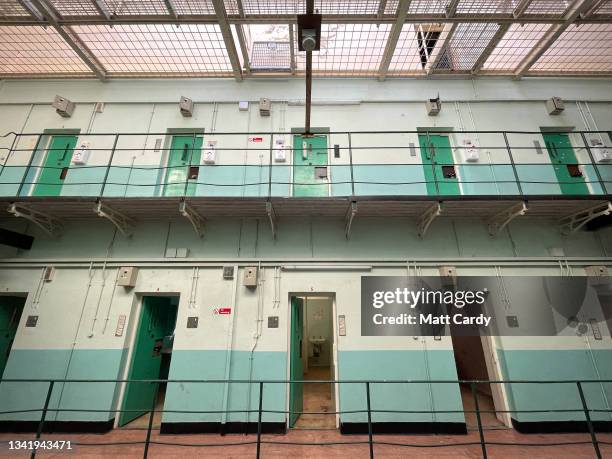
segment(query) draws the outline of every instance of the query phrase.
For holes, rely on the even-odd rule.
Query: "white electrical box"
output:
[[[243,285],[247,287],[256,287],[257,285],[258,268],[256,267],[245,267],[244,269],[243,280]]]
[[[61,116],[66,118],[71,117],[74,111],[75,107],[75,103],[63,97],[56,95],[52,104],[53,108],[55,108],[57,113]]]
[[[274,157],[274,162],[286,162],[287,158],[287,153],[289,149],[285,142],[285,138],[278,138],[275,140]]]
[[[248,111],[249,109],[249,102],[247,101],[239,101],[239,111]]]
[[[182,116],[187,117],[192,117],[194,108],[194,104],[192,100],[186,97],[182,96],[180,99],[179,104],[180,111]]]
[[[606,147],[600,139],[591,139],[591,152],[595,161],[599,163],[606,162],[612,162],[612,149]]]
[[[215,164],[216,162],[216,149],[217,141],[214,141],[210,140],[206,142],[206,146],[202,157],[202,160],[204,164]]]
[[[475,144],[469,138],[463,141],[462,153],[463,157],[466,162],[476,162],[480,160],[479,152]]]
[[[268,98],[260,98],[259,105],[259,109],[261,117],[262,116],[270,116],[271,106],[271,100]]]
[[[88,163],[90,155],[90,141],[82,141],[75,150],[72,157],[72,165],[85,165]]]
[[[138,267],[121,267],[118,272],[117,283],[118,286],[131,287],[135,287],[138,274]]]
[[[558,115],[564,111],[565,107],[564,102],[561,98],[557,97],[552,97],[546,101],[547,110],[550,115]]]
[[[437,99],[430,99],[426,102],[426,106],[427,112],[429,116],[437,116],[439,113],[441,109],[441,102],[439,98],[435,98]]]

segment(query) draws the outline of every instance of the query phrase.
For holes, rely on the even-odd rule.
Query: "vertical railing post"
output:
[[[349,156],[350,166],[351,188],[351,196],[354,197],[355,195],[354,168],[353,165],[353,160],[352,143],[351,134],[349,131],[348,136]]]
[[[594,450],[597,458],[600,459],[602,458],[594,428],[591,418],[582,386],[580,381],[576,381],[585,417],[587,425],[590,435]]]
[[[102,186],[100,193],[100,198],[102,198],[104,194],[105,189],[110,173],[110,172],[114,158],[114,157],[120,134],[115,134],[115,137],[112,148],[111,153],[108,164],[106,169],[105,174],[103,181]]]
[[[45,420],[54,386],[54,382],[52,379],[49,383],[48,391],[47,392],[46,397],[42,411],[41,418],[38,425],[36,436],[36,440],[39,440],[42,434],[44,427]],[[36,448],[33,448],[30,457],[33,459],[36,455]]]
[[[271,199],[272,193],[272,181],[273,153],[273,149],[274,135],[272,132],[270,135],[269,162],[269,166],[268,189],[268,199]]]
[[[486,445],[482,423],[476,386],[475,381],[470,383],[476,414],[477,422],[479,433],[481,447],[483,458],[486,459],[487,455]]]
[[[582,130],[581,135],[582,139],[590,159],[591,163],[593,166],[598,180],[602,188],[603,194],[607,194],[607,188],[604,182],[598,167],[592,154],[592,151],[585,134]]]
[[[368,439],[369,447],[370,459],[374,459],[373,438],[373,433],[371,415],[371,408],[370,387],[370,383],[366,381],[366,393],[367,411],[368,433]]]
[[[520,181],[511,149],[509,141],[507,135],[507,134],[504,130],[503,134],[504,140],[511,164],[513,171],[513,172],[520,196],[523,196],[522,186]]]
[[[148,451],[151,437],[151,433],[154,419],[155,411],[158,395],[159,388],[160,384],[159,381],[156,381],[152,384],[155,384],[154,396],[153,399],[150,413],[149,418],[147,432],[144,449],[143,458],[146,459],[148,455]]]
[[[3,173],[6,165],[10,159],[17,140],[19,138],[19,134],[14,134],[14,137],[5,159],[1,166],[0,173],[0,177]]]
[[[259,459],[261,451],[261,444],[262,422],[262,412],[263,390],[263,381],[259,381],[259,391],[258,412],[257,435],[257,447],[256,458]]]
[[[21,195],[26,179],[33,162],[36,153],[40,145],[43,135],[44,134],[40,134],[32,151],[27,165],[17,192],[16,195],[18,197]]]

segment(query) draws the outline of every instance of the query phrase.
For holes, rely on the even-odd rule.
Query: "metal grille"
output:
[[[175,10],[176,14],[181,15],[211,15],[215,14],[214,8],[211,0],[173,0],[172,5]]]
[[[445,13],[448,0],[413,0],[410,4],[409,10],[409,14],[441,14]]]
[[[29,14],[20,4],[17,0],[0,0],[0,17],[30,16]]]
[[[457,10],[457,14],[508,14],[513,12],[516,6],[516,0],[463,0],[458,3]]]
[[[313,55],[313,72],[322,75],[362,75],[375,74],[378,70],[390,29],[390,25],[386,24],[377,25],[373,24],[323,24],[321,32],[321,50]],[[297,42],[296,44],[296,57],[298,70],[304,71],[306,57],[304,52],[297,52]]]
[[[93,16],[99,15],[99,12],[94,5],[93,0],[52,0],[50,2],[55,10],[62,16]]]
[[[401,31],[389,68],[389,75],[419,74],[424,72],[424,63],[421,58],[421,52],[417,38],[418,28],[420,27],[423,32],[427,33],[435,30],[439,30],[439,26],[424,24],[419,26],[412,24],[404,24]]]
[[[290,42],[279,42],[269,41],[267,42],[253,42],[251,57],[251,70],[290,70]]]
[[[495,48],[486,62],[483,67],[484,70],[497,71],[510,71],[516,68],[526,56],[529,52],[541,39],[546,32],[551,26],[547,24],[528,24],[522,25],[514,24],[509,29],[502,39]]]
[[[532,67],[531,71],[554,72],[608,72],[612,71],[612,24],[586,24],[578,26],[572,24]]]
[[[202,24],[192,25],[149,24],[150,25],[116,25],[112,28],[108,26],[80,26],[73,28],[109,73],[131,75],[129,74],[164,75],[190,76],[199,75],[228,75],[232,70],[219,27],[215,25],[206,25]]]
[[[594,14],[607,17],[612,16],[612,1],[608,1],[606,2],[605,2],[595,10]]]
[[[483,23],[463,23],[458,25],[455,32],[450,41],[448,48],[448,55],[451,70],[471,70],[474,65],[499,28],[499,24]]]
[[[169,13],[167,8],[163,0],[105,0],[106,5],[107,4],[111,14],[119,16],[124,15],[168,15]]]
[[[525,13],[527,15],[546,15],[556,17],[562,16],[567,10],[571,5],[574,2],[570,0],[533,0],[530,4]]]
[[[0,74],[22,74],[43,75],[57,74],[58,76],[75,74],[82,75],[91,75],[91,71],[80,59],[70,46],[64,42],[54,29],[37,26],[0,26]]]

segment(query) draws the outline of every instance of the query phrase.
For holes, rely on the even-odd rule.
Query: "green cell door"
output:
[[[32,193],[33,196],[60,196],[63,183],[68,173],[73,151],[77,142],[77,136],[69,135],[55,135],[51,139],[43,161],[43,166],[38,177],[37,183]]]
[[[448,136],[420,134],[419,139],[421,154],[424,170],[424,174],[427,185],[428,195],[439,196],[460,195],[460,190],[457,177],[457,172]]]
[[[550,133],[543,134],[546,147],[553,165],[555,172],[562,194],[577,195],[590,194],[581,171],[574,151],[569,138],[568,134]]]
[[[304,376],[303,371],[302,351],[303,345],[303,298],[291,297],[291,329],[290,352],[290,380],[303,380]],[[303,410],[303,383],[290,383],[290,411],[292,412],[289,417],[290,428],[294,426],[300,416],[299,412]]]
[[[166,297],[144,297],[139,323],[137,328],[128,379],[138,380],[159,379],[162,368],[162,350],[164,337],[172,335],[175,327],[177,307],[171,304],[171,299]],[[135,410],[121,413],[119,419],[119,425],[122,426],[150,411],[156,391],[156,383],[147,383],[129,382],[126,387],[122,408],[124,410]]]
[[[308,136],[294,135],[293,149],[294,153],[293,164],[293,196],[300,197],[328,196],[329,181],[328,176],[329,172],[328,161],[327,137],[322,135]]]
[[[9,296],[0,296],[0,378],[2,375],[9,356],[14,338],[16,334],[24,304],[26,298]]]
[[[197,185],[201,153],[203,138],[186,135],[177,135],[172,137],[171,147],[169,151],[167,166],[165,177],[164,196],[182,196],[185,194],[189,196],[194,195]]]

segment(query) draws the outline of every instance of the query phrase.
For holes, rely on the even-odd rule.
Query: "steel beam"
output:
[[[564,16],[564,23],[552,25],[536,45],[532,49],[518,66],[514,73],[515,78],[520,78],[526,74],[530,69],[554,43],[561,35],[573,22],[581,16],[579,15],[591,6],[593,0],[576,0],[569,10]]]
[[[243,24],[234,24],[234,26],[243,58],[243,67],[246,73],[250,73],[250,60],[248,52],[248,48],[246,38],[244,33]]]
[[[433,61],[427,66],[426,71],[428,76],[432,74],[435,70],[445,52],[448,48],[455,32],[457,28],[458,24],[455,23],[451,25],[450,29],[446,35],[442,44],[438,49],[438,53],[435,56]]]
[[[378,76],[381,81],[384,80],[388,72],[388,69],[395,51],[399,37],[407,16],[411,0],[400,0],[398,5],[396,21],[391,28],[378,72]]]
[[[528,209],[526,202],[521,202],[499,213],[491,218],[487,223],[488,231],[491,236],[495,236],[499,234],[512,220],[519,216],[523,216],[527,213]]]
[[[179,203],[179,213],[186,218],[192,225],[198,237],[202,238],[204,234],[204,230],[206,219],[202,216],[186,202],[184,200]]]
[[[34,6],[30,0],[18,0],[19,4],[32,16],[38,21],[36,22],[45,21],[45,18],[41,12],[35,7]]]
[[[471,69],[471,73],[474,74],[480,71],[494,50],[510,28],[510,24],[501,24],[498,29],[487,46],[483,51]]]
[[[58,18],[54,12],[54,7],[46,0],[28,0],[28,2],[35,7],[43,17],[46,22],[54,28],[63,39],[75,52],[100,80],[104,81],[106,78],[106,71],[102,65],[95,56],[72,29],[71,27],[59,25]]]
[[[177,10],[173,2],[173,0],[164,0],[164,3],[170,15],[171,16],[176,19],[177,18],[178,18]]]
[[[345,236],[347,240],[350,239],[350,235],[353,221],[358,211],[358,205],[356,201],[352,201],[349,207],[345,216]]]
[[[14,216],[23,218],[35,224],[43,230],[47,234],[50,236],[58,236],[62,229],[62,224],[60,220],[48,214],[30,208],[28,205],[19,203],[11,203],[8,208],[7,211]]]
[[[438,202],[433,205],[426,211],[423,214],[418,220],[418,226],[417,224],[419,238],[423,238],[431,224],[436,218],[442,215],[443,210],[442,203]]]
[[[129,237],[132,235],[134,223],[133,220],[120,212],[109,207],[100,200],[99,199],[93,209],[95,214],[100,217],[108,219],[124,236]]]
[[[266,211],[271,228],[273,239],[275,239],[276,241],[277,235],[277,218],[272,204],[270,201],[266,202]]]
[[[296,58],[295,53],[295,36],[294,23],[288,24],[289,28],[290,53],[290,66],[291,74],[295,74],[297,70]]]
[[[106,19],[109,20],[111,19],[112,15],[106,4],[103,0],[93,0],[94,5],[99,13]]]
[[[606,202],[608,203],[598,205],[585,210],[574,213],[563,218],[559,222],[559,227],[562,234],[567,235],[571,234],[577,231],[593,219],[603,216],[608,216],[612,214],[612,202]]]
[[[377,16],[380,19],[382,19],[384,15],[387,4],[387,0],[380,0],[378,9]]]
[[[456,14],[457,8],[460,0],[451,0],[446,8],[446,16],[450,18],[450,17],[454,17]]]
[[[591,16],[595,14],[597,10],[603,6],[608,0],[597,0],[593,2],[592,6],[584,11],[581,15],[582,18],[586,18]]]
[[[233,71],[234,76],[237,81],[242,81],[242,72],[240,67],[240,63],[238,55],[227,16],[223,0],[212,0],[213,5],[216,15],[217,21],[223,37],[226,49]]]
[[[514,18],[518,18],[520,17],[526,12],[533,0],[521,0],[517,6],[515,8],[513,12],[513,16]]]

